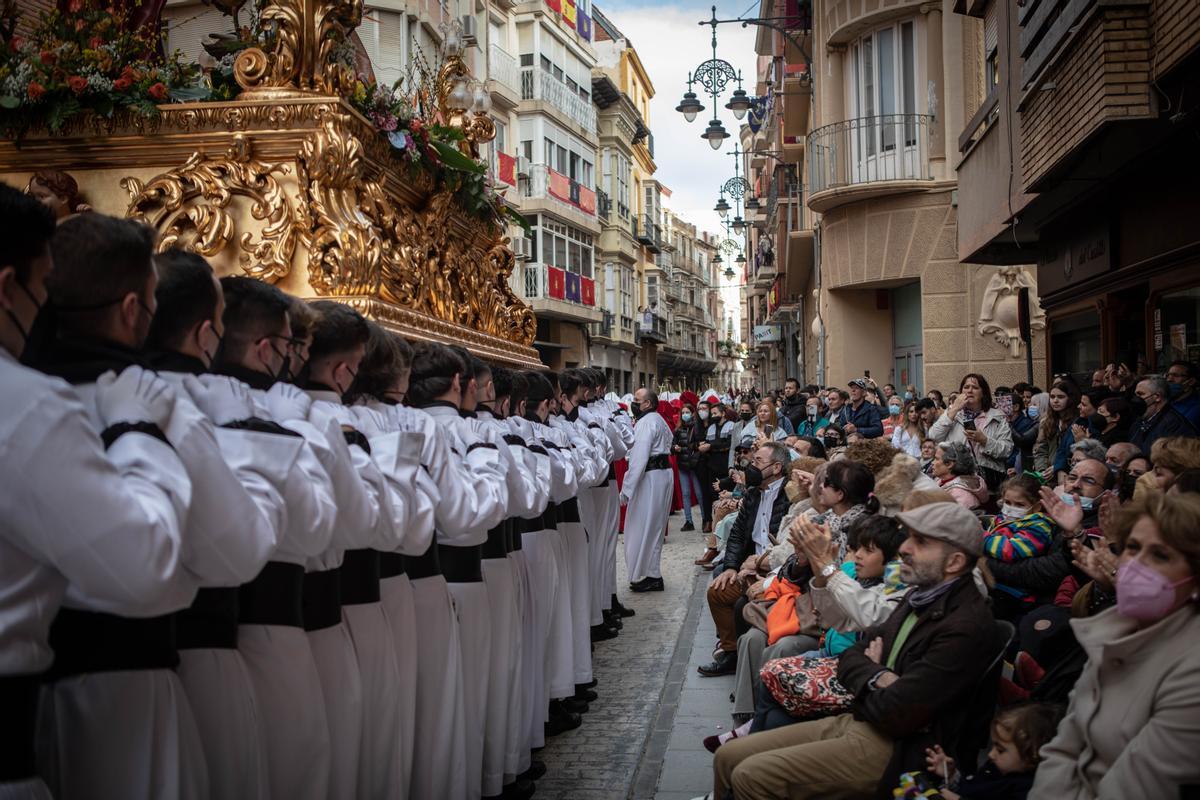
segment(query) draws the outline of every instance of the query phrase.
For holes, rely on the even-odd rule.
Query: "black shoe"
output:
[[[523,780],[519,778],[517,780],[504,786],[502,796],[503,800],[528,800],[535,794],[536,787],[532,780]]]
[[[603,611],[603,625],[609,628],[619,631],[623,629],[623,623],[619,615],[611,611]]]
[[[574,713],[561,712],[558,714],[551,714],[550,720],[544,725],[544,734],[547,738],[555,736],[568,731],[576,729],[582,725],[582,718],[580,714]]]
[[[698,667],[698,671],[702,676],[712,677],[736,673],[736,663],[737,659],[736,652],[726,652],[722,651],[711,663]]]
[[[598,680],[594,678],[592,680],[586,683],[580,685],[588,689],[592,689],[598,687]]]
[[[529,767],[525,772],[521,773],[516,776],[518,782],[524,780],[535,781],[541,778],[546,774],[547,770],[546,764],[542,760],[532,759]]]
[[[640,581],[630,586],[631,591],[637,592],[664,591],[665,585],[661,577],[657,578],[647,577]]]
[[[681,528],[681,532],[688,532],[696,530],[693,523],[689,521],[684,524]]]
[[[615,593],[611,598],[611,611],[623,618],[629,618],[636,615],[636,611],[623,606],[619,601]]]
[[[602,641],[614,639],[618,636],[617,632],[605,625],[598,625],[590,627],[590,636],[592,642]]]
[[[594,691],[582,684],[576,684],[573,699],[586,703],[598,700],[598,693]]]
[[[573,697],[569,697],[560,700],[551,702],[551,717],[554,717],[554,706],[557,703],[562,711],[571,714],[580,714],[587,713],[589,709],[588,703],[577,699]]]

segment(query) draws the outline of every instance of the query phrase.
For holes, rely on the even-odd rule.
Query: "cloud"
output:
[[[712,56],[710,27],[697,24],[710,16],[712,3],[701,2],[660,5],[620,0],[598,5],[631,42],[646,69],[655,90],[648,123],[655,140],[656,178],[673,192],[665,205],[704,231],[724,235],[719,216],[712,210],[722,184],[734,175],[732,152],[740,124],[723,106],[736,85],[730,85],[719,100],[718,117],[731,135],[717,152],[700,136],[713,116],[712,96],[704,97],[699,86],[695,88],[706,109],[690,124],[675,109],[686,89],[687,75]],[[717,55],[742,73],[744,89],[754,95],[757,58],[753,49],[757,28],[725,23],[717,27]],[[717,3],[718,20],[757,14],[758,2],[747,7],[748,0]],[[738,291],[724,290],[726,312],[738,317]]]

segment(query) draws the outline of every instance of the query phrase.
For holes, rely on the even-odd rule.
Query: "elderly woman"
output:
[[[1168,798],[1181,796],[1181,786],[1200,784],[1200,724],[1200,650],[1194,645],[1200,638],[1200,499],[1192,495],[1165,496],[1154,493],[1125,509],[1118,518],[1115,537],[1121,552],[1115,578],[1117,607],[1069,623],[1089,659],[1072,693],[1069,708],[1054,740],[1044,747],[1030,797],[1078,800],[1105,798]]]
[[[1008,458],[1013,448],[1012,433],[1005,415],[994,407],[990,386],[983,376],[973,373],[963,376],[958,394],[948,409],[933,422],[928,431],[928,437],[940,443],[963,443],[970,448],[988,488],[995,489],[1006,478]]]
[[[947,492],[960,504],[970,510],[975,510],[988,500],[988,488],[984,481],[975,472],[976,466],[971,450],[965,444],[956,442],[938,444],[937,452],[932,464],[932,476],[938,483],[940,488]]]

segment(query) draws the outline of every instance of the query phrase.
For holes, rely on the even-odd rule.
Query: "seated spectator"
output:
[[[905,499],[915,491],[937,489],[938,483],[922,472],[918,461],[905,453],[895,453],[890,464],[876,474],[875,494],[881,506],[881,513],[893,516],[902,509]]]
[[[763,400],[757,404],[754,418],[747,422],[740,432],[741,440],[749,439],[754,442],[764,438],[768,441],[783,441],[789,433],[779,426],[779,417],[773,401]]]
[[[1073,466],[1085,457],[1105,462],[1107,455],[1107,449],[1099,440],[1091,438],[1081,438],[1077,437],[1069,449],[1069,465]]]
[[[830,423],[825,414],[825,408],[820,395],[813,395],[806,400],[806,410],[805,417],[795,427],[796,435],[802,437],[819,437],[824,428]]]
[[[1142,452],[1149,452],[1155,441],[1160,438],[1168,436],[1197,436],[1197,428],[1170,403],[1168,398],[1169,384],[1165,378],[1154,376],[1143,379],[1136,387],[1136,396],[1147,407],[1141,418],[1133,425],[1130,436],[1130,442]]]
[[[1039,492],[1041,483],[1029,475],[1017,475],[1002,484],[1000,512],[985,536],[984,549],[988,559],[1008,563],[1047,554],[1053,543],[1054,524],[1042,510]],[[1033,592],[997,581],[993,595],[993,610],[997,618],[1015,620],[1035,605],[1038,599]]]
[[[1131,443],[1127,441],[1121,441],[1111,444],[1108,448],[1104,460],[1106,463],[1118,469],[1123,469],[1133,457],[1142,455],[1140,451]]]
[[[922,442],[921,449],[920,464],[922,472],[928,476],[932,477],[933,463],[937,455],[937,444],[934,440],[926,438]]]
[[[1169,489],[1179,474],[1187,470],[1200,469],[1200,439],[1192,437],[1167,437],[1156,440],[1151,450],[1151,460],[1156,488],[1163,493]]]
[[[1133,409],[1130,403],[1123,397],[1110,397],[1100,403],[1097,414],[1093,416],[1093,434],[1107,447],[1111,447],[1120,442],[1127,442],[1133,421]]]
[[[823,483],[816,489],[822,505],[829,509],[822,522],[828,522],[834,540],[842,551],[846,545],[846,531],[855,520],[864,515],[877,513],[880,507],[878,501],[873,495],[875,479],[869,468],[862,463],[848,459],[834,460],[826,468]]]
[[[1038,798],[1180,798],[1183,786],[1200,784],[1200,725],[1200,697],[1196,690],[1200,683],[1200,591],[1196,590],[1200,567],[1200,497],[1153,495],[1124,509],[1117,521],[1116,536],[1121,551],[1116,579],[1117,607],[1069,623],[1088,658],[1056,736],[1043,750],[1032,793]]]
[[[1032,788],[1038,764],[1042,761],[1039,750],[1054,737],[1062,712],[1059,706],[1035,703],[1018,705],[999,711],[992,722],[991,745],[986,763],[970,775],[962,776],[954,759],[948,756],[939,744],[927,752],[927,769],[935,778],[933,783],[939,787],[939,795],[948,800],[1024,800]]]
[[[725,553],[719,572],[707,590],[708,602],[720,640],[719,651],[712,663],[699,667],[701,675],[712,676],[732,673],[735,669],[737,645],[734,606],[752,579],[743,573],[743,566],[749,558],[765,551],[777,533],[780,522],[790,505],[787,494],[782,491],[785,471],[790,459],[784,446],[776,442],[768,442],[757,448],[745,473],[746,493],[742,500],[724,547]]]
[[[979,509],[988,499],[989,495],[987,485],[975,472],[976,467],[972,453],[968,446],[959,442],[948,442],[937,445],[937,454],[932,466],[932,477],[938,481],[939,487],[948,492],[961,505],[970,510]]]
[[[1013,448],[1012,433],[1005,415],[993,406],[993,400],[988,382],[983,376],[970,372],[962,379],[958,396],[949,408],[932,423],[927,436],[939,443],[961,443],[969,447],[979,475],[984,478],[988,489],[996,489],[1007,475],[1007,460]]]
[[[801,436],[795,438],[794,444],[788,445],[800,456],[808,456],[818,458],[824,460],[826,453],[825,446],[821,440],[812,436]]]
[[[996,699],[990,669],[1004,644],[983,597],[975,589],[971,571],[982,552],[982,531],[974,516],[956,504],[936,503],[898,515],[909,535],[900,548],[901,580],[913,587],[885,623],[865,630],[861,640],[839,656],[838,680],[855,698],[852,712],[735,739],[718,749],[714,760],[714,797],[762,798],[888,795],[902,772],[923,770],[926,749],[940,742],[951,747],[951,756],[963,763],[971,763],[986,736],[986,722]]]

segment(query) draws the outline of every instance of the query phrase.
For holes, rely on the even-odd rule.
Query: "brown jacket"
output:
[[[868,722],[895,741],[893,756],[878,786],[878,797],[889,798],[902,772],[925,770],[925,749],[939,743],[961,764],[974,764],[979,750],[986,742],[999,681],[998,663],[994,663],[1005,643],[988,606],[970,575],[959,578],[953,587],[921,612],[892,670],[901,677],[887,688],[871,690],[867,684],[883,667],[865,655],[866,646],[876,637],[882,637],[885,662],[902,624],[912,610],[909,593],[886,621],[865,631],[858,642],[839,656],[838,680],[856,696],[852,710],[856,719]]]

